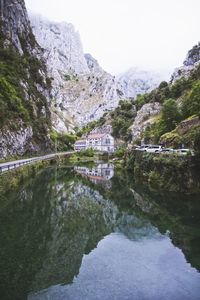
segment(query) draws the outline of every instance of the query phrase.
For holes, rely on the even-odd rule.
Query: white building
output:
[[[75,144],[74,148],[78,151],[91,148],[98,151],[107,152],[114,152],[114,139],[110,134],[106,133],[93,133],[91,134],[90,134],[84,139],[79,140],[75,142]]]
[[[85,139],[81,139],[76,141],[74,146],[74,150],[79,151],[87,149],[86,148],[86,140]]]

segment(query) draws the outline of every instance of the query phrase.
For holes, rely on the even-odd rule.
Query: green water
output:
[[[0,299],[23,299],[36,300],[47,299],[58,300],[69,299],[76,300],[84,299],[88,300],[97,299],[136,299],[155,300],[160,299],[181,300],[200,299],[200,195],[192,196],[177,194],[159,194],[150,191],[141,186],[135,186],[134,181],[130,174],[120,171],[114,171],[113,166],[104,164],[93,167],[93,169],[81,167],[72,168],[64,167],[57,168],[53,167],[45,169],[35,177],[28,180],[21,186],[1,199],[0,210]]]

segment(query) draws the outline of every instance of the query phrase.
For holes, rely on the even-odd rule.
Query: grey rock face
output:
[[[102,72],[103,70],[99,65],[98,61],[97,60],[93,58],[91,54],[88,53],[83,56],[85,57],[89,70],[92,72]]]
[[[31,126],[26,128],[20,127],[22,128],[17,131],[12,131],[8,129],[0,130],[0,158],[4,158],[7,156],[19,155],[23,155],[26,151],[30,150],[33,146],[31,142],[33,134]]]
[[[180,67],[175,69],[175,70],[171,77],[171,83],[173,83],[177,80],[183,77],[186,78],[188,78],[191,74],[192,72],[196,70],[199,65],[200,61],[200,42],[192,48],[188,53],[184,62],[183,61],[183,66]]]
[[[25,53],[27,51],[36,54],[39,50],[31,29],[30,24],[27,13],[24,0],[1,0],[0,4],[0,12],[2,23],[2,30],[6,40],[11,42],[21,54]]]
[[[199,62],[200,60],[200,42],[196,45],[190,50],[189,51],[185,60],[183,64],[185,65],[183,66],[192,66]]]
[[[137,115],[132,126],[130,128],[132,132],[132,137],[133,141],[135,141],[140,138],[141,138],[141,135],[147,127],[148,126],[154,123],[155,121],[154,117],[160,113],[161,109],[161,104],[157,102],[153,103],[150,103],[143,105],[141,109],[137,112]]]
[[[48,75],[53,78],[53,100],[51,104],[51,109],[53,117],[52,121],[55,130],[59,132],[73,131],[73,125],[78,126],[84,125],[91,121],[99,119],[105,112],[113,109],[117,106],[119,101],[123,96],[121,84],[114,77],[103,70],[95,59],[89,54],[84,54],[82,45],[79,34],[75,30],[72,24],[51,22],[38,16],[30,16],[33,30],[37,40],[41,47],[45,49],[45,55],[47,63]]]

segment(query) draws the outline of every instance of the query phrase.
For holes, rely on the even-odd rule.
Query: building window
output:
[[[110,139],[106,139],[106,144],[110,144]]]
[[[105,170],[105,175],[108,175],[106,176],[110,175],[110,170]]]

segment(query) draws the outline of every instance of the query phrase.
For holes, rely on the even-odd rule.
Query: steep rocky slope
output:
[[[25,6],[24,0],[8,0],[1,1],[0,12],[1,19],[0,28],[1,33],[0,38],[0,158],[10,155],[21,155],[28,151],[38,152],[42,150],[47,151],[49,147],[49,142],[48,133],[50,126],[50,113],[47,101],[50,97],[50,81],[47,77],[45,64],[42,58],[43,54],[42,50],[35,40],[30,24]]]
[[[107,111],[116,107],[119,101],[123,96],[121,85],[114,77],[106,72],[99,66],[97,61],[88,54],[84,55],[82,45],[79,34],[75,30],[72,24],[51,22],[40,17],[30,15],[33,31],[39,44],[45,49],[45,55],[47,63],[48,75],[53,78],[53,100],[51,105],[53,125],[56,130],[62,132],[73,130],[73,126],[81,126],[99,118]]]
[[[157,102],[153,102],[155,103],[150,103],[144,104],[140,110],[138,111],[134,121],[130,128],[130,129],[132,133],[132,140],[134,141],[138,141],[136,140],[140,139],[142,132],[144,132],[146,128],[155,122],[155,116],[156,116],[160,113],[161,109],[161,104]]]

